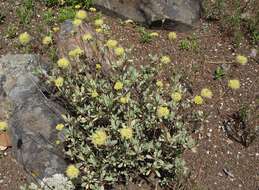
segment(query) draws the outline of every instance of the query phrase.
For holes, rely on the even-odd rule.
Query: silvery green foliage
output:
[[[43,190],[39,187],[37,187],[39,186],[33,183],[28,184],[30,185],[22,185],[20,188],[20,190]]]
[[[188,101],[174,102],[171,97],[172,92],[178,92],[185,93],[185,88],[179,83],[180,77],[178,74],[162,82],[170,84],[160,88],[156,85],[156,81],[159,80],[159,70],[156,65],[148,66],[142,66],[138,69],[127,65],[113,63],[111,66],[111,75],[107,76],[100,71],[95,70],[95,66],[88,63],[84,63],[78,59],[73,62],[72,67],[66,71],[54,68],[48,84],[54,84],[50,82],[58,76],[64,77],[64,84],[61,88],[52,87],[55,92],[55,96],[62,100],[70,113],[63,116],[67,126],[62,130],[66,137],[66,155],[80,166],[80,177],[77,181],[83,187],[87,189],[103,189],[108,185],[113,185],[120,182],[128,183],[140,175],[145,176],[155,175],[159,181],[161,185],[168,185],[181,173],[186,173],[186,168],[183,162],[179,161],[182,153],[187,148],[193,148],[194,142],[188,134],[186,128],[186,122],[184,118],[185,109],[190,106]],[[106,145],[96,146],[92,143],[91,136],[97,129],[104,129],[108,137]],[[119,131],[124,126],[131,127],[134,131],[132,139],[125,140],[121,138]],[[157,111],[160,106],[165,106],[170,110],[170,114],[166,117],[162,118],[158,118]],[[118,81],[123,82],[123,90],[114,90],[114,84]],[[120,102],[120,97],[129,96],[129,102],[125,104]],[[90,93],[96,90],[99,96],[93,98]]]
[[[41,184],[41,186],[43,189],[44,190],[74,190],[75,188],[71,181],[65,176],[62,174],[55,174],[51,177],[44,178]]]
[[[33,183],[28,184],[30,185],[25,185],[20,187],[20,190],[74,190],[75,188],[73,184],[67,177],[62,174],[55,174],[51,177],[48,177],[44,178],[42,182],[41,182],[39,186]]]

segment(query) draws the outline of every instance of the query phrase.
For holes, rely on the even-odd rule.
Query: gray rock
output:
[[[67,20],[61,25],[61,29],[59,34],[55,41],[56,41],[58,52],[59,57],[67,57],[68,53],[75,48],[79,47],[83,50],[85,55],[84,60],[88,64],[92,65],[92,68],[95,68],[95,64],[99,63],[102,64],[102,70],[104,74],[108,74],[110,72],[111,64],[118,62],[118,60],[115,55],[113,50],[104,47],[105,42],[106,43],[104,35],[101,33],[96,33],[94,28],[88,23],[84,23],[78,27],[74,28],[71,20]],[[85,33],[89,33],[93,35],[94,40],[90,42],[83,42],[82,37]]]
[[[139,23],[145,24],[149,26],[154,27],[161,26],[167,29],[181,30],[186,30],[191,28],[196,21],[200,18],[201,8],[201,4],[200,0],[95,0],[94,3],[96,7],[100,9],[127,19],[131,19]]]
[[[48,100],[40,90],[38,86],[39,80],[37,77],[32,74],[38,67],[47,67],[37,55],[5,55],[0,60],[0,96],[1,106],[0,110],[3,109],[0,113],[6,112],[6,108],[8,108],[8,122],[13,148],[12,146],[12,151],[18,163],[22,164],[26,170],[39,181],[46,177],[51,176],[57,173],[63,173],[66,167],[66,164],[61,152],[55,143],[57,139],[63,140],[63,135],[56,131],[55,126],[62,121],[61,114],[63,112],[62,108]]]

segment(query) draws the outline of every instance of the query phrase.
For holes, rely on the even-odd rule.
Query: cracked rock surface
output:
[[[108,13],[121,17],[125,19],[131,19],[136,22],[155,27],[159,26],[164,28],[182,31],[187,30],[193,27],[194,23],[199,20],[201,13],[201,0],[95,0],[94,3],[97,7]]]
[[[62,140],[64,136],[56,131],[55,126],[62,121],[61,114],[64,110],[46,98],[40,90],[38,85],[39,79],[32,73],[39,67],[46,67],[47,64],[43,63],[39,56],[33,55],[7,55],[0,58],[0,104],[1,102],[0,112],[8,122],[10,135],[12,143],[12,152],[18,163],[24,167],[29,174],[38,180],[41,180],[45,177],[51,176],[57,173],[63,173],[66,166],[64,159],[61,152],[55,143],[57,139]]]

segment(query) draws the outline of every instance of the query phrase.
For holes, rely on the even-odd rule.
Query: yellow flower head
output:
[[[59,140],[57,140],[55,141],[56,145],[58,145],[62,142]]]
[[[60,5],[64,5],[65,4],[65,0],[58,0],[58,1]]]
[[[235,89],[239,89],[240,88],[240,84],[239,80],[235,79],[231,80],[229,80],[228,83],[228,87],[235,90]]]
[[[153,32],[149,34],[151,35],[149,36],[154,37],[158,37],[160,35],[156,32]]]
[[[73,58],[79,57],[85,52],[79,47],[75,48],[75,49],[70,51],[69,54],[70,57]]]
[[[93,37],[90,33],[86,33],[87,34],[84,34],[82,39],[84,40],[82,41],[90,41],[94,38]]]
[[[207,98],[212,98],[213,94],[211,90],[207,88],[203,88],[201,91],[201,96]]]
[[[169,40],[173,40],[177,39],[177,34],[174,32],[169,32],[168,36]]]
[[[66,170],[66,175],[71,179],[76,178],[79,176],[79,172],[80,173],[78,168],[74,165],[69,165]]]
[[[99,64],[96,64],[96,70],[100,70],[102,68],[101,64],[97,63]]]
[[[88,11],[92,12],[96,12],[96,8],[92,7],[88,9],[90,10]]]
[[[121,134],[121,138],[126,139],[131,139],[133,136],[133,129],[130,127],[125,127],[127,128],[123,128],[119,130],[120,134]]]
[[[162,88],[163,88],[163,82],[160,80],[159,79],[156,83],[157,87]]]
[[[118,91],[122,89],[123,89],[123,83],[119,81],[117,81],[114,86],[114,89]]]
[[[94,89],[91,93],[91,97],[94,98],[95,98],[99,95],[97,91],[95,90]]]
[[[0,131],[4,131],[8,128],[8,124],[6,122],[2,121],[0,123]]]
[[[48,45],[52,43],[52,38],[49,36],[47,36],[43,38],[42,42],[44,45]]]
[[[61,69],[66,69],[70,64],[69,60],[65,58],[60,58],[62,59],[59,59],[57,63],[58,67],[63,68]]]
[[[129,100],[129,98],[124,96],[122,97],[120,97],[120,103],[123,104],[127,104]]]
[[[76,18],[79,19],[83,20],[86,19],[87,15],[86,11],[83,10],[79,10],[76,14]]]
[[[170,57],[168,56],[162,56],[160,60],[161,63],[166,64],[170,63],[171,61]]]
[[[76,19],[78,18],[74,19],[73,24],[75,26],[80,26],[82,24],[82,20],[80,19]]]
[[[193,100],[195,104],[200,105],[203,103],[203,98],[201,96],[197,95],[196,95]]]
[[[109,39],[111,40],[108,40],[106,44],[108,48],[112,49],[116,47],[118,43],[116,40]]]
[[[120,47],[116,47],[118,48],[115,48],[115,54],[118,56],[123,56],[125,52],[124,48]]]
[[[54,27],[52,28],[53,32],[57,32],[61,29],[58,27]]]
[[[97,146],[105,145],[107,140],[107,135],[105,131],[101,129],[100,129],[96,131],[95,132],[92,136],[91,139],[93,144]]]
[[[57,125],[56,126],[56,130],[61,131],[63,130],[64,126],[64,124],[59,124]]]
[[[29,43],[31,39],[30,35],[26,32],[25,32],[19,35],[19,42],[23,45],[25,45]]]
[[[96,32],[99,33],[103,32],[103,29],[101,28],[96,28]]]
[[[247,57],[246,57],[242,55],[237,55],[236,58],[236,62],[242,65],[245,65],[248,61]]]
[[[96,19],[95,22],[95,26],[97,27],[101,27],[104,23],[103,19]]]
[[[173,94],[171,95],[172,99],[174,102],[178,102],[181,101],[182,97],[181,93],[177,92],[173,92],[175,93],[171,93]]]
[[[161,107],[158,107],[157,112],[157,116],[160,118],[166,117],[164,118],[168,117],[168,116],[170,112],[168,108],[164,106],[159,106]]]
[[[62,87],[64,82],[64,78],[62,77],[58,77],[54,82],[56,87]]]
[[[81,8],[81,5],[77,4],[79,5],[75,5],[75,9],[77,9]]]

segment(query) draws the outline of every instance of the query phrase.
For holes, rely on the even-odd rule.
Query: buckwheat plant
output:
[[[49,177],[45,177],[39,185],[32,183],[28,185],[22,186],[21,185],[20,190],[74,190],[75,188],[75,187],[71,181],[65,176],[62,174],[54,174],[53,176]]]
[[[110,74],[103,73],[101,63],[85,63],[84,59],[80,59],[76,58],[71,60],[70,68],[65,70],[55,66],[48,81],[57,98],[63,102],[68,111],[68,115],[63,115],[65,126],[62,130],[66,137],[66,141],[64,150],[66,154],[81,172],[74,180],[86,189],[104,189],[118,183],[127,183],[135,179],[140,176],[146,178],[150,176],[156,176],[162,186],[166,186],[178,176],[186,173],[186,168],[185,163],[180,157],[185,148],[192,148],[195,144],[193,140],[188,134],[186,130],[186,124],[183,118],[184,110],[189,106],[189,102],[184,100],[184,96],[185,90],[179,81],[179,76],[173,77],[168,81],[163,81],[164,85],[159,87],[156,83],[159,79],[159,74],[155,64],[143,66],[137,69],[125,62],[112,63],[110,70]],[[64,78],[62,86],[56,87],[54,80],[58,75]],[[116,56],[116,59],[127,60],[126,54],[122,56]],[[176,91],[181,97],[179,98],[171,98]]]

